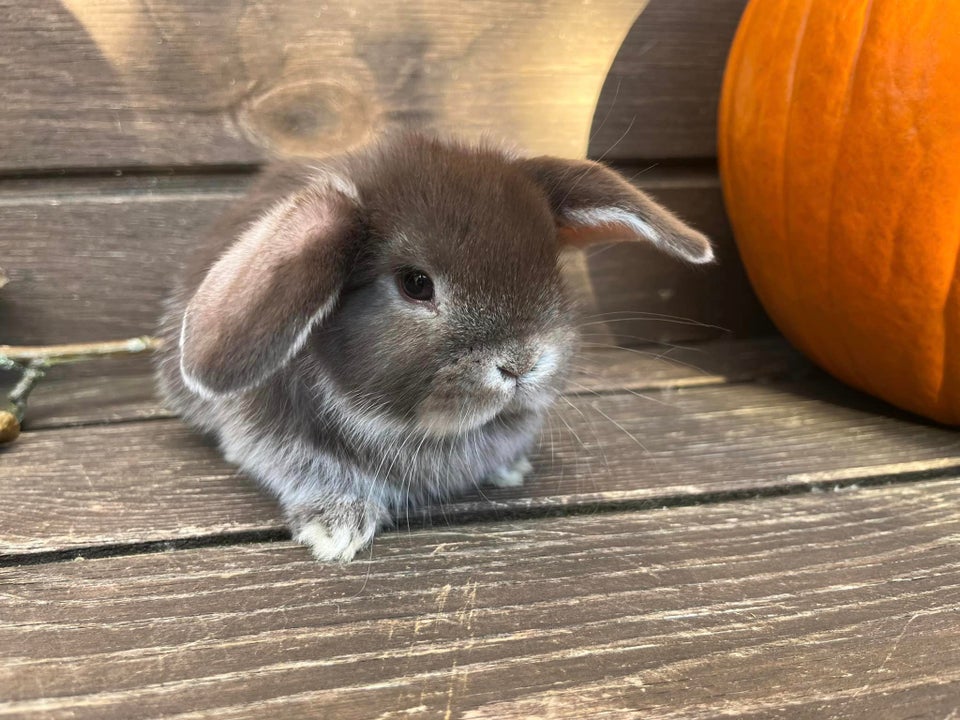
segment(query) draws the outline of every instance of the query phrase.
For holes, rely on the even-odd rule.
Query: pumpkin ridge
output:
[[[830,174],[830,182],[827,233],[826,245],[828,254],[827,269],[827,307],[837,307],[837,301],[834,290],[835,285],[832,270],[837,265],[834,250],[837,244],[835,239],[836,217],[837,174],[842,149],[844,145],[842,139],[848,137],[850,112],[864,46],[873,14],[874,0],[867,0],[863,15],[860,33],[844,92],[843,119],[839,135],[841,142],[833,161],[833,169]],[[832,332],[831,336],[839,352],[843,354],[845,361],[846,373],[833,362],[824,363],[831,372],[847,380],[861,389],[870,390],[870,384],[864,381],[862,372],[848,343],[846,332]]]
[[[725,168],[729,163],[728,135],[733,125],[732,119],[736,114],[736,94],[733,89],[735,73],[729,74],[725,73],[721,89],[721,98],[718,111],[718,165],[722,175],[725,174]],[[735,35],[726,59],[727,67],[739,69],[742,63],[745,41],[752,23],[758,14],[756,3],[748,3],[740,19],[737,33]]]
[[[807,6],[800,24],[787,79],[787,99],[786,114],[787,118],[784,130],[784,138],[781,150],[781,190],[780,194],[783,229],[784,250],[789,270],[790,281],[794,289],[793,295],[798,298],[800,285],[793,248],[789,242],[790,232],[788,193],[788,149],[791,136],[790,132],[796,106],[794,99],[797,69],[807,35],[809,21],[814,5],[815,0],[808,0]]]

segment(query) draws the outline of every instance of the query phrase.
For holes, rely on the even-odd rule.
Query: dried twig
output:
[[[0,345],[0,369],[15,370],[21,373],[20,379],[4,401],[0,402],[0,444],[10,442],[19,436],[21,422],[25,414],[27,399],[30,393],[45,373],[45,369],[56,365],[80,362],[96,358],[133,354],[159,349],[162,343],[159,339],[147,336],[127,340],[42,346],[18,346]]]
[[[0,345],[0,362],[6,360],[16,362],[39,362],[45,367],[88,360],[92,358],[131,354],[158,349],[163,341],[147,335],[126,340],[42,346],[18,346]]]

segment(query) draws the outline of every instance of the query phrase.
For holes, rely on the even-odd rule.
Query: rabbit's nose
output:
[[[518,380],[534,368],[539,360],[539,355],[535,355],[531,354],[521,358],[511,358],[501,362],[498,366],[499,371],[504,380],[513,381]]]
[[[502,377],[506,380],[515,380],[519,378],[522,373],[520,373],[508,366],[500,365],[498,369]]]

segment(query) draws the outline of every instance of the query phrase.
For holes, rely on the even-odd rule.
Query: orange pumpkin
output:
[[[949,424],[960,424],[960,2],[949,0],[752,0],[743,16],[727,65],[720,110],[719,149],[723,189],[737,242],[754,288],[779,329],[797,346],[836,377],[903,408]]]

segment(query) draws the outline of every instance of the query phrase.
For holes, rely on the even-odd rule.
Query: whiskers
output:
[[[699,348],[668,343],[647,343],[638,347],[626,347],[606,342],[594,342],[584,338],[572,359],[566,389],[551,414],[561,423],[585,455],[602,454],[606,475],[612,474],[604,446],[610,442],[610,431],[598,433],[595,423],[600,423],[625,437],[653,461],[656,457],[627,418],[633,416],[633,410],[625,414],[622,409],[631,405],[622,395],[629,395],[643,403],[673,409],[677,406],[669,394],[670,380],[645,383],[642,371],[655,372],[663,369],[661,362],[684,369],[680,376],[698,375],[707,376],[712,374],[709,370],[673,356],[681,351],[687,356],[700,352]],[[649,319],[720,329],[694,320],[655,313],[614,313],[593,314],[578,326],[582,329],[610,321]],[[615,357],[614,350],[638,356],[650,362],[638,361],[636,367],[614,382],[603,364]],[[589,430],[590,437],[583,435],[584,424]],[[581,337],[590,339],[591,333],[581,333]],[[643,413],[643,405],[638,405],[637,414]],[[571,410],[580,416],[576,423]],[[632,379],[638,387],[628,387]],[[621,395],[619,403],[610,399]]]
[[[556,401],[542,414],[542,404],[531,417],[528,439],[532,440],[539,430],[539,495],[602,497],[607,490],[629,487],[634,474],[650,471],[667,461],[668,439],[657,433],[658,421],[678,410],[681,398],[670,390],[674,383],[681,384],[693,376],[714,374],[696,364],[698,348],[666,343],[628,347],[592,340],[590,329],[610,319],[616,322],[647,318],[693,326],[714,327],[689,319],[654,313],[614,313],[591,315],[578,326],[583,340],[572,356],[564,355],[565,371],[554,376],[557,385],[565,379],[564,392],[550,391]],[[499,415],[480,428],[472,428],[470,416],[451,416],[451,431],[443,436],[417,427],[417,417],[410,411],[401,417],[395,412],[390,419],[408,429],[382,437],[379,446],[367,445],[368,473],[377,480],[368,487],[368,499],[375,505],[380,499],[391,505],[395,528],[409,532],[431,518],[440,524],[465,510],[449,502],[472,484],[472,498],[486,500],[494,508],[503,507],[497,500],[506,500],[511,507],[523,494],[488,492],[483,484],[490,463],[508,452],[505,445],[495,445],[494,435],[510,436],[516,416]],[[382,412],[378,396],[352,392],[348,399],[350,410],[370,419]],[[378,428],[359,422],[349,428],[370,438]],[[626,466],[619,458],[633,458]],[[429,500],[429,511],[419,510]],[[350,441],[361,439],[351,434]]]
[[[574,327],[581,328],[586,326],[625,322],[661,322],[684,326],[688,326],[714,330],[724,334],[731,334],[731,329],[721,326],[686,317],[647,311],[637,311],[626,310],[622,311],[611,311],[600,313],[595,313],[583,315]]]
[[[561,395],[560,400],[568,407],[578,414],[585,423],[593,439],[594,448],[590,447],[576,431],[571,423],[563,416],[568,410],[558,404],[551,409],[550,415],[558,418],[583,452],[583,456],[578,458],[578,465],[588,460],[594,453],[598,453],[603,465],[603,469],[608,479],[612,478],[612,474],[609,461],[606,452],[605,444],[601,439],[590,417],[565,395]],[[587,473],[577,472],[578,483],[584,478],[588,478],[594,492],[598,490],[597,480],[593,472],[585,472]],[[582,491],[579,486],[576,491]]]

